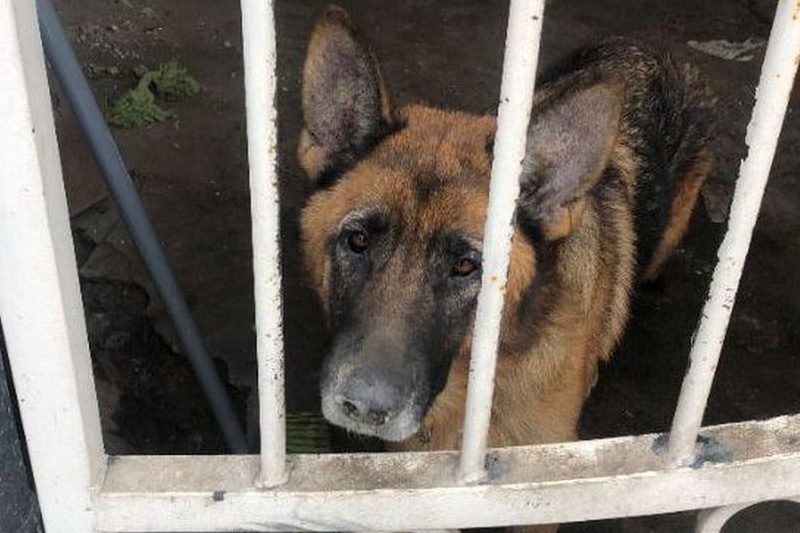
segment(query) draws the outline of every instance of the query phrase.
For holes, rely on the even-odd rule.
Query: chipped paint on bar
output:
[[[459,452],[290,456],[289,463],[290,479],[285,485],[268,491],[252,486],[258,471],[258,458],[245,456],[209,457],[120,457],[113,462],[98,501],[99,529],[108,532],[210,531],[367,530],[400,531],[424,529],[502,526],[531,523],[563,522],[671,512],[786,497],[800,492],[800,415],[706,428],[702,434],[730,451],[730,460],[704,463],[701,467],[670,468],[653,449],[664,435],[650,435],[549,445],[498,449],[490,451],[488,478],[484,484],[465,486],[454,476],[459,464]],[[224,490],[224,500],[216,501],[213,494]]]

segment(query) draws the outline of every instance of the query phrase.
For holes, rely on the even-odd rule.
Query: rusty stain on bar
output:
[[[273,8],[273,0],[241,0],[247,124],[248,154],[250,173],[253,253],[254,257],[254,286],[257,345],[261,469],[258,483],[266,487],[280,485],[286,481],[286,447],[284,356],[280,258],[279,194],[277,164],[277,114],[275,106],[276,78],[276,47]]]

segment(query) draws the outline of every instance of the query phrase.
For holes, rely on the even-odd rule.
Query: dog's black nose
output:
[[[343,414],[352,420],[372,426],[380,426],[392,420],[402,408],[403,400],[403,395],[400,387],[393,383],[390,377],[375,375],[369,372],[357,370],[348,378],[337,399],[337,403]]]
[[[354,400],[342,400],[342,406],[346,415],[353,420],[373,426],[379,426],[384,424],[389,417],[390,413],[389,411],[378,409],[374,409],[364,403]]]

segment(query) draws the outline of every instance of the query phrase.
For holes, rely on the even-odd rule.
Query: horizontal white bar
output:
[[[285,482],[285,410],[282,311],[280,259],[279,188],[276,160],[278,151],[277,144],[275,93],[276,48],[272,0],[241,0],[247,122],[248,156],[250,176],[253,254],[254,258],[254,290],[257,344],[259,410],[262,467],[260,481],[264,486],[272,486]]]
[[[278,489],[266,490],[253,486],[260,465],[256,456],[203,457],[118,457],[110,461],[106,482],[96,502],[99,529],[104,532],[213,531],[289,531],[293,530],[346,531],[487,527],[534,523],[563,522],[662,513],[778,498],[800,494],[800,415],[707,428],[702,432],[708,440],[708,460],[719,459],[729,462],[710,462],[694,467],[669,468],[653,449],[663,445],[665,437],[653,435],[491,450],[488,457],[489,477],[485,484],[464,486],[456,477],[458,452],[289,456],[290,481]]]
[[[91,490],[100,486],[105,463],[97,404],[74,253],[46,73],[34,2],[30,0],[0,1],[0,65],[3,71],[0,86],[0,269],[0,311],[13,378],[45,527],[48,533],[89,533],[93,531]]]
[[[511,0],[510,4],[500,99],[498,110],[498,128],[495,140],[488,207],[483,239],[483,256],[481,289],[478,297],[472,346],[459,477],[468,482],[480,481],[485,475],[484,463],[491,413],[498,345],[512,236],[514,231],[513,218],[520,186],[519,182],[526,146],[528,125],[530,120],[545,0]]]
[[[718,252],[718,260],[702,315],[690,354],[690,365],[683,383],[672,425],[669,446],[669,459],[676,464],[693,460],[696,437],[700,427],[725,337],[739,283],[788,104],[800,56],[800,20],[797,0],[781,0],[777,8],[756,94],[756,101],[746,137],[749,152],[741,167],[730,211],[728,230]]]

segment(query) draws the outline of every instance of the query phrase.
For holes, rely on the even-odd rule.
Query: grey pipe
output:
[[[186,353],[229,448],[235,453],[247,453],[246,439],[226,391],[215,369],[196,325],[169,266],[118,149],[61,25],[51,0],[37,0],[38,17],[44,49],[70,105],[79,123],[131,236],[172,319]]]

